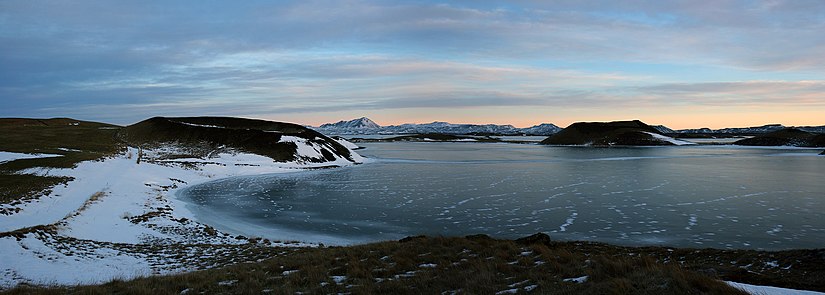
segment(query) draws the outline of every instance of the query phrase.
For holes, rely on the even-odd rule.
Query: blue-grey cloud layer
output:
[[[635,103],[665,105],[690,103],[724,106],[794,104],[824,106],[825,39],[825,1],[595,1],[421,2],[414,4],[404,1],[8,1],[0,1],[0,116],[70,116],[127,123],[153,115],[239,114],[250,115],[368,109],[373,110],[450,107],[631,105]]]

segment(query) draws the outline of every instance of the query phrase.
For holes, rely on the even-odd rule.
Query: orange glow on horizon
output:
[[[825,125],[825,118],[820,110],[807,109],[769,110],[759,108],[734,110],[707,108],[703,109],[695,108],[688,110],[636,109],[625,112],[607,112],[603,110],[577,110],[502,108],[492,112],[488,109],[484,110],[407,110],[375,111],[355,114],[350,112],[344,113],[283,114],[260,117],[269,120],[290,122],[307,125],[318,126],[322,124],[367,117],[382,126],[397,125],[408,123],[422,124],[437,121],[459,124],[492,124],[503,125],[508,124],[521,128],[533,126],[543,123],[551,123],[563,128],[575,122],[605,122],[637,119],[651,125],[664,125],[672,129],[684,129],[707,128],[715,129],[760,126],[770,124],[781,124],[787,126],[818,126]],[[490,116],[491,112],[497,115]]]

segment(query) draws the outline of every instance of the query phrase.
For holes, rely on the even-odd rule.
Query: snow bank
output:
[[[19,153],[0,151],[0,163],[3,163],[20,159],[48,158],[49,157],[60,157],[63,155],[49,154],[33,154]]]
[[[767,286],[752,285],[748,284],[726,281],[727,284],[743,291],[751,294],[768,295],[825,295],[825,293],[814,291],[799,290],[783,288]]]
[[[73,253],[61,251],[56,247],[34,236],[30,236],[17,241],[12,238],[4,238],[0,240],[0,271],[3,275],[0,279],[0,287],[13,285],[22,281],[38,284],[88,284],[101,283],[121,278],[130,278],[152,274],[152,268],[147,261],[132,256],[122,255],[117,251],[111,249],[101,248],[95,249],[85,255],[77,255]]]
[[[671,143],[675,145],[696,145],[696,143],[680,140],[670,137],[655,133],[649,132],[643,132],[650,135],[655,139],[662,141]]]

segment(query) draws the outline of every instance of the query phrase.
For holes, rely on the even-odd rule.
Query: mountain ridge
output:
[[[814,133],[795,128],[786,128],[749,138],[739,140],[733,143],[734,145],[753,146],[786,146],[809,147],[825,147],[825,134]]]
[[[508,124],[457,124],[441,121],[435,121],[428,123],[407,123],[396,125],[383,126],[366,117],[361,117],[353,120],[343,120],[333,123],[326,123],[317,127],[307,126],[309,128],[327,134],[412,134],[433,133],[456,134],[505,135],[528,135],[549,136],[564,129],[552,123],[543,123],[533,126],[521,128]],[[765,134],[787,128],[795,128],[803,131],[815,133],[825,133],[825,125],[819,126],[796,126],[788,127],[781,124],[766,124],[766,125],[746,127],[729,127],[717,129],[705,128],[679,129],[673,129],[663,125],[649,125],[658,132],[664,134],[701,134],[750,135]]]
[[[382,126],[378,124],[366,117],[359,118],[347,121],[343,120],[335,123],[329,123],[323,124],[318,127],[309,127],[324,134],[413,134],[432,133],[455,134],[473,134],[538,135],[545,136],[558,132],[561,128],[551,123],[544,123],[529,127],[523,128],[514,127],[513,125],[483,124],[457,124],[440,121],[419,124],[415,123],[408,123],[396,125]]]

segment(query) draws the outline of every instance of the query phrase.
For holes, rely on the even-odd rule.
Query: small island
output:
[[[687,145],[694,144],[689,142],[675,139],[661,134],[659,130],[638,120],[631,121],[597,122],[580,122],[572,124],[566,128],[542,141],[541,144],[548,145],[571,145],[594,146],[655,146],[678,145]]]

